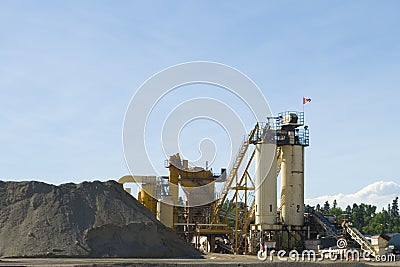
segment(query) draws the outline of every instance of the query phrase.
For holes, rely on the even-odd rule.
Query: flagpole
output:
[[[304,115],[305,111],[305,106],[304,108],[305,104],[306,104],[310,102],[311,102],[311,98],[307,97],[303,97],[303,117],[305,114]]]

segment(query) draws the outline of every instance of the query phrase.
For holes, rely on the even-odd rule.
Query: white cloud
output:
[[[355,193],[351,194],[339,194],[331,196],[322,196],[310,199],[306,199],[305,203],[315,207],[318,203],[322,205],[328,200],[331,205],[336,198],[339,207],[344,208],[348,205],[352,206],[354,202],[355,203],[360,204],[360,203],[371,204],[377,206],[377,211],[381,211],[383,207],[387,208],[387,205],[392,203],[393,199],[397,196],[400,196],[400,184],[393,182],[379,181],[366,186],[360,190]]]

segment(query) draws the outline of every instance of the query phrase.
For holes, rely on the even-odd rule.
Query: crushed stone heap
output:
[[[152,213],[125,191],[121,185],[114,181],[102,182],[84,182],[80,184],[74,184],[70,183],[57,186],[35,181],[27,182],[0,182],[0,257],[136,257],[140,258],[153,257],[178,257],[197,258],[202,256],[193,248],[171,230],[158,221]]]

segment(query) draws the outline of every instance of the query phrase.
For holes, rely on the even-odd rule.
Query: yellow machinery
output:
[[[137,198],[140,203],[141,203],[147,208],[155,214],[156,214],[157,210],[157,200],[153,197],[156,196],[156,177],[154,176],[134,176],[128,175],[122,177],[117,181],[122,184],[129,183],[136,183],[140,184]],[[124,190],[127,190],[130,194],[130,189],[128,188]]]
[[[190,206],[199,206],[214,200],[214,195],[215,189],[212,183],[215,179],[211,170],[206,170],[200,167],[189,168],[187,160],[181,160],[179,153],[170,157],[168,164],[166,167],[169,168],[169,178],[170,187],[169,191],[175,205],[178,204],[179,189],[178,184],[179,184],[185,193],[186,201],[185,205]]]
[[[217,239],[229,235],[231,245],[226,250],[236,253],[253,251],[260,243],[275,240],[278,247],[289,249],[298,248],[304,239],[304,147],[309,145],[308,127],[304,125],[304,114],[300,112],[286,112],[278,114],[278,118],[269,118],[269,122],[262,125],[257,123],[254,128],[244,140],[238,152],[225,177],[214,176],[212,171],[199,167],[189,167],[188,160],[182,160],[179,154],[171,155],[166,165],[169,170],[169,176],[161,180],[168,181],[168,190],[158,190],[156,177],[140,176],[126,176],[121,178],[120,182],[137,182],[141,184],[137,199],[150,210],[166,225],[185,237],[190,242],[196,235],[196,240],[200,240],[200,236],[207,236],[212,252]],[[280,171],[282,175],[281,208],[277,208],[277,176]],[[219,182],[224,182],[219,198],[215,199],[215,182],[218,177]],[[253,159],[255,159],[255,180],[250,175],[250,169]],[[256,145],[249,154],[248,151],[251,144]],[[256,224],[250,225],[254,219]],[[233,197],[228,201],[228,195]],[[249,159],[245,159],[248,153]]]
[[[189,168],[187,160],[181,160],[180,155],[178,154],[170,156],[167,167],[169,170],[169,194],[173,200],[174,205],[173,218],[174,229],[179,233],[184,233],[189,240],[193,235],[195,230],[195,226],[199,224],[206,224],[209,210],[210,202],[213,202],[215,193],[214,184],[215,178],[211,170],[206,170],[200,167]],[[179,185],[184,193],[184,197],[179,202]]]

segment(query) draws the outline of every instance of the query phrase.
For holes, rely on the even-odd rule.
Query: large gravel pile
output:
[[[58,186],[51,185],[39,182],[0,182],[0,256],[7,257],[30,257],[53,256],[82,257],[200,257],[199,253],[171,230],[156,220],[155,216],[135,199],[123,190],[122,186],[114,181],[102,182],[86,182],[79,184],[65,184]]]

